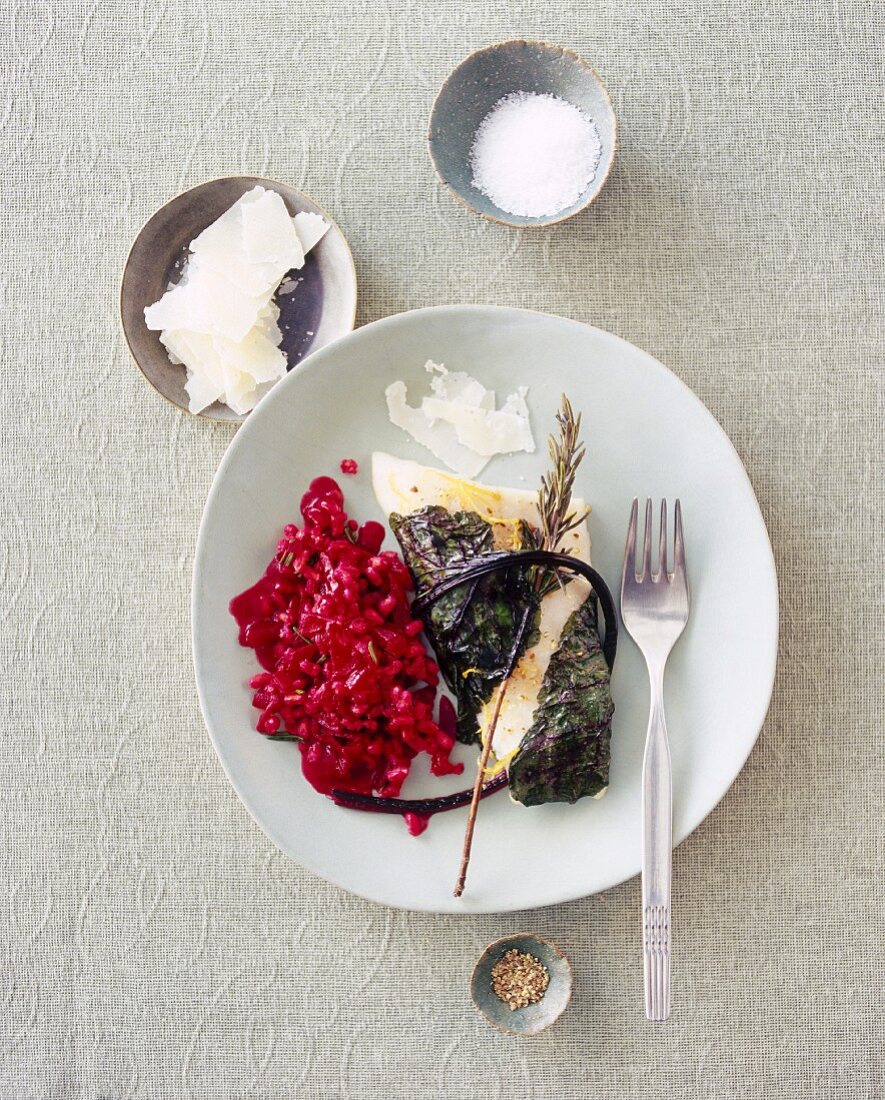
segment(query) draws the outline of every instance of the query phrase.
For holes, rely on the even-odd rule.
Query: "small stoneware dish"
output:
[[[275,296],[280,310],[279,326],[283,334],[282,349],[287,358],[289,371],[309,354],[353,330],[356,310],[356,276],[352,256],[343,233],[325,211],[308,196],[282,183],[251,175],[216,179],[187,190],[164,205],[145,224],[132,245],[122,276],[120,311],[124,335],[133,358],[147,380],[164,397],[183,411],[188,411],[185,367],[171,362],[157,332],[147,329],[143,309],[160,299],[170,283],[178,280],[191,241],[256,184],[280,193],[291,215],[304,211],[321,214],[331,227],[307,257],[304,266],[293,275],[298,281],[293,291]],[[246,419],[218,401],[197,415],[210,420],[240,422]]]
[[[572,969],[568,958],[550,941],[531,933],[519,933],[495,941],[481,955],[474,969],[471,981],[471,995],[473,1002],[489,1023],[505,1033],[530,1036],[535,1035],[549,1027],[560,1017],[570,1001],[573,981]],[[548,969],[549,984],[541,1001],[513,1011],[495,992],[492,985],[492,970],[506,952],[512,949],[534,956]]]
[[[614,161],[617,144],[617,128],[614,110],[604,83],[592,67],[574,52],[543,41],[512,40],[484,48],[468,56],[445,81],[433,105],[428,134],[429,155],[441,180],[459,200],[475,212],[495,222],[517,227],[541,227],[561,222],[587,207],[600,193]],[[596,124],[603,151],[594,177],[576,203],[554,214],[537,217],[517,216],[503,211],[472,184],[471,146],[480,123],[499,100],[515,92],[547,94],[563,99],[582,109]]]

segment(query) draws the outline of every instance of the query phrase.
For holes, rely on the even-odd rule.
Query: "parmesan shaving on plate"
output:
[[[197,413],[219,400],[241,415],[251,410],[272,385],[286,374],[287,361],[280,347],[279,310],[272,298],[287,272],[303,268],[306,255],[328,230],[329,224],[319,215],[304,211],[291,218],[280,194],[256,185],[190,243],[190,253],[180,281],[144,311],[147,328],[158,331],[171,361],[186,366],[190,412]]]
[[[497,410],[495,393],[464,372],[450,372],[444,366],[428,360],[424,368],[430,375],[431,395],[425,396],[418,407],[408,405],[406,383],[396,380],[385,391],[390,421],[424,446],[447,466],[463,477],[471,478],[478,475],[493,455],[520,451],[535,452],[526,401],[527,387],[521,387],[507,398],[503,406]]]

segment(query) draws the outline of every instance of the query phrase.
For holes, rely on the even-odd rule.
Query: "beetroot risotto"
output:
[[[239,625],[239,643],[254,650],[263,670],[249,681],[258,711],[257,729],[271,739],[298,741],[304,775],[316,790],[328,795],[335,789],[367,795],[397,796],[417,754],[428,753],[433,775],[459,774],[464,766],[449,759],[455,736],[433,719],[433,710],[440,670],[419,638],[424,625],[410,613],[411,574],[396,552],[381,550],[385,528],[372,520],[360,526],[344,512],[342,491],[332,477],[315,478],[301,502],[303,526],[287,525],[272,561],[258,582],[232,600],[229,609]]]

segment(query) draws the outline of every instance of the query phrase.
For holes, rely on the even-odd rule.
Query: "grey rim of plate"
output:
[[[601,76],[575,52],[544,41],[512,40],[477,50],[458,65],[443,84],[433,105],[428,131],[428,151],[437,174],[455,198],[477,214],[497,223],[520,228],[541,228],[559,223],[583,211],[599,196],[612,167],[617,149],[617,121],[610,97]],[[519,91],[555,95],[584,110],[596,124],[602,148],[595,176],[576,202],[555,214],[533,217],[510,214],[496,206],[490,198],[473,186],[470,151],[477,128],[495,104],[504,96]]]

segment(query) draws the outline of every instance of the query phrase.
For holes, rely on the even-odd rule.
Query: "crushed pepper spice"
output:
[[[513,1011],[538,1002],[543,998],[549,983],[549,973],[546,967],[533,955],[521,952],[515,948],[507,951],[491,970],[492,987],[497,996]]]

